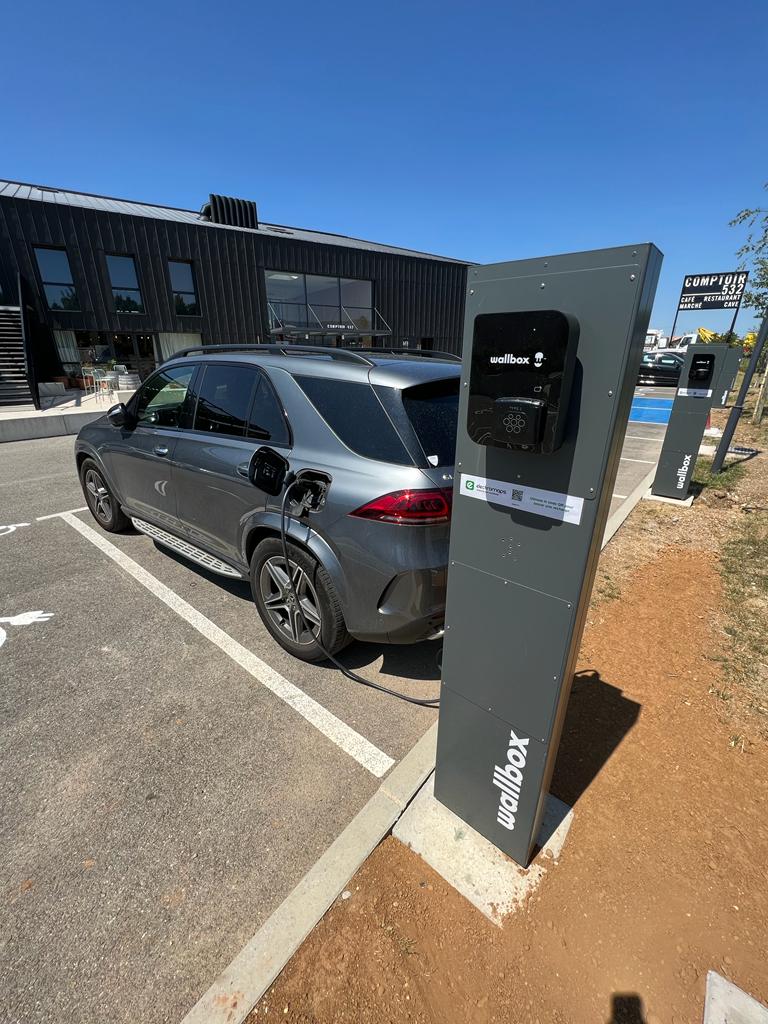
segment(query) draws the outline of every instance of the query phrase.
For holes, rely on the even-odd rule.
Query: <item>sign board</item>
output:
[[[741,302],[748,277],[748,271],[737,270],[728,272],[689,275],[685,276],[677,311],[737,309]]]

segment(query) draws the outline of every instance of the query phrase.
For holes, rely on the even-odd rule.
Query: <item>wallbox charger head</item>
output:
[[[535,453],[554,452],[562,443],[576,361],[579,325],[574,317],[557,310],[480,314],[475,318],[467,418],[467,430],[471,439],[479,444]]]
[[[690,383],[701,387],[711,384],[714,371],[715,361],[715,355],[711,353],[704,353],[694,355],[691,361],[688,377]]]

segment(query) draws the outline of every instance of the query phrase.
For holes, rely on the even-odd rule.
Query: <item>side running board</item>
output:
[[[145,534],[158,543],[168,548],[187,559],[217,574],[231,578],[242,579],[244,575],[226,563],[210,555],[197,547],[154,525],[132,516],[131,521],[136,529]]]

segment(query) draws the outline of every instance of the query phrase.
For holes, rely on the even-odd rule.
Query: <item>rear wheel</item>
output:
[[[349,643],[350,638],[346,629],[340,603],[328,573],[312,555],[288,541],[288,566],[279,538],[269,537],[258,544],[252,556],[250,579],[253,598],[262,621],[271,634],[286,651],[305,661],[319,661],[327,657],[319,644],[329,653],[334,655]]]
[[[91,459],[85,459],[80,468],[80,478],[82,489],[90,511],[100,526],[108,532],[121,532],[127,529],[130,524],[129,520],[122,511],[117,500],[109,488],[97,463]]]

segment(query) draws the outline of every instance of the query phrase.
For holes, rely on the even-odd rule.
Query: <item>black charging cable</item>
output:
[[[323,654],[350,680],[418,706],[437,708],[439,704],[439,698],[427,699],[418,699],[376,683],[361,676],[347,668],[325,649],[320,638],[322,625],[315,640]],[[297,478],[287,484],[281,503],[280,534],[286,574],[288,579],[291,592],[304,628],[312,635],[312,630],[306,619],[296,591],[293,576],[290,570],[290,562],[288,554],[286,531],[286,517],[290,515],[287,509],[289,496],[294,487],[306,483]]]

